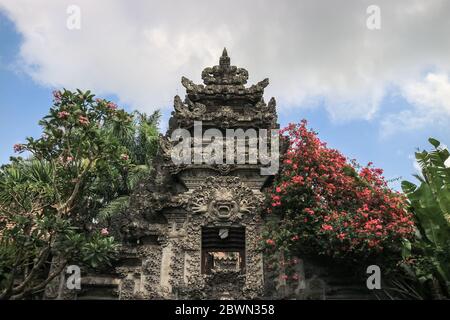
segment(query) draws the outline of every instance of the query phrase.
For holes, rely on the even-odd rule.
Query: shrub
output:
[[[275,179],[274,185],[267,192],[269,201],[266,209],[268,221],[264,235],[264,246],[268,253],[282,252],[285,258],[281,263],[288,263],[287,259],[300,254],[311,254],[330,257],[338,261],[352,263],[363,263],[376,260],[380,257],[380,253],[395,260],[399,258],[403,239],[409,239],[413,236],[414,228],[413,216],[407,210],[407,204],[404,195],[389,189],[380,169],[373,167],[371,163],[361,168],[355,161],[348,161],[339,151],[329,148],[318,138],[317,133],[307,128],[307,123],[304,119],[299,125],[291,124],[281,131],[282,138],[286,140],[288,146],[279,175]]]

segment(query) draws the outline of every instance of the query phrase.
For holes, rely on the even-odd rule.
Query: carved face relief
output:
[[[220,188],[222,189],[215,190],[214,199],[211,203],[211,209],[215,216],[216,216],[220,219],[227,220],[234,214],[238,213],[239,208],[237,203],[233,199],[233,194],[231,191],[224,188]]]
[[[256,214],[255,209],[260,205],[263,200],[262,196],[257,195],[236,177],[226,177],[218,176],[216,177],[208,177],[205,181],[205,183],[194,191],[189,201],[190,211],[194,214],[203,214],[208,218],[214,221],[225,221],[236,222],[242,219],[244,214]]]

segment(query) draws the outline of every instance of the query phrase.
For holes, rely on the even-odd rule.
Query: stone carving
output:
[[[174,104],[175,111],[172,114],[178,127],[183,127],[187,128],[192,127],[195,121],[212,122],[217,124],[224,128],[230,128],[240,122],[249,123],[254,123],[254,125],[275,125],[277,120],[277,115],[275,109],[276,102],[273,97],[266,106],[263,100],[262,100],[255,105],[255,107],[244,109],[243,112],[237,112],[230,106],[220,106],[218,110],[213,111],[209,111],[204,104],[197,103],[193,103],[188,100],[187,101],[193,106],[183,103],[179,97]]]
[[[228,106],[222,106],[219,111],[215,112],[213,116],[217,121],[221,123],[224,128],[228,128],[235,125],[239,120],[240,116],[240,114],[236,112],[234,112],[232,108]]]
[[[195,98],[199,98],[205,96],[216,96],[221,95],[226,98],[230,98],[234,95],[246,98],[253,101],[258,101],[262,96],[265,88],[269,84],[269,80],[265,79],[247,88],[244,87],[248,79],[248,71],[245,69],[230,65],[230,59],[228,56],[226,49],[224,49],[218,65],[205,68],[202,73],[202,78],[205,85],[197,85],[190,80],[182,76],[182,85],[186,88],[187,94]]]
[[[213,164],[208,167],[222,175],[227,175],[235,169],[236,169],[237,166],[233,164]]]
[[[111,232],[122,242],[121,259],[115,266],[111,278],[116,279],[119,299],[254,299],[262,296],[264,285],[263,257],[259,248],[262,220],[260,208],[264,200],[261,188],[269,178],[260,176],[259,164],[174,164],[171,159],[174,143],[169,138],[176,128],[192,129],[194,121],[202,121],[206,127],[227,128],[258,128],[271,129],[278,128],[275,99],[271,99],[267,105],[262,97],[268,78],[247,88],[248,70],[231,65],[228,53],[224,50],[217,66],[205,68],[202,73],[203,84],[196,84],[184,76],[181,80],[187,94],[183,101],[179,96],[174,96],[174,108],[166,135],[160,137],[158,154],[153,162],[155,167],[150,176],[141,182],[131,196],[129,209],[111,220]],[[215,268],[211,274],[202,274],[202,228],[237,228],[245,230],[245,263],[236,270],[236,260],[224,260],[222,268]]]
[[[257,194],[243,184],[238,177],[208,177],[203,185],[198,188],[188,202],[190,211],[194,214],[203,214],[205,221],[223,221],[236,222],[242,219],[243,214],[248,214],[257,209],[262,203],[264,199],[261,194]]]
[[[170,120],[168,133],[177,128],[191,128],[194,121],[202,121],[212,126],[226,128],[243,126],[247,127],[277,128],[277,119],[275,99],[271,99],[267,105],[264,101],[263,96],[265,87],[269,84],[269,80],[265,79],[248,87],[244,87],[248,79],[248,72],[243,68],[239,68],[230,64],[230,59],[225,48],[218,65],[205,68],[202,73],[203,84],[197,84],[183,76],[181,81],[187,92],[184,103],[178,95],[174,100],[174,111]]]
[[[239,68],[230,65],[230,59],[228,56],[227,51],[228,50],[224,49],[218,66],[210,67],[204,69],[202,73],[202,78],[206,85],[243,85],[247,83],[248,77],[248,71],[243,68]]]
[[[206,107],[204,104],[198,103],[199,102],[194,103],[188,99],[186,99],[186,104],[182,102],[181,98],[177,95],[174,99],[174,106],[175,112],[178,117],[182,119],[201,119],[201,117],[206,111]]]
[[[163,159],[163,160],[168,161],[172,160],[171,159],[173,144],[173,143],[169,138],[168,136],[164,136],[160,134],[159,139],[159,152]]]

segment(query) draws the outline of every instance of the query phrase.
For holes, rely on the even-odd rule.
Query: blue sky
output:
[[[24,141],[25,136],[40,136],[40,129],[37,123],[50,107],[52,90],[63,87],[89,89],[117,102],[128,110],[135,108],[149,112],[157,108],[163,109],[163,121],[167,121],[171,110],[171,102],[175,94],[183,95],[179,80],[182,74],[198,82],[202,68],[217,63],[223,45],[227,45],[233,64],[248,68],[251,83],[268,76],[271,80],[266,100],[273,94],[279,103],[279,121],[281,126],[306,118],[310,126],[318,132],[321,139],[362,164],[370,161],[384,169],[387,180],[399,177],[411,180],[415,170],[412,157],[416,148],[429,148],[427,137],[434,137],[446,144],[450,143],[448,101],[450,86],[448,80],[447,48],[441,49],[434,43],[429,43],[429,50],[412,54],[410,43],[404,43],[403,52],[396,59],[387,57],[392,52],[398,53],[399,48],[381,48],[379,55],[370,56],[365,46],[361,53],[348,61],[345,55],[339,56],[339,52],[347,50],[345,41],[332,44],[337,56],[333,57],[317,47],[321,54],[320,61],[316,61],[314,52],[299,52],[299,57],[293,55],[297,48],[286,54],[286,59],[292,58],[296,65],[285,65],[267,49],[261,56],[253,53],[261,48],[264,39],[248,44],[244,37],[230,26],[225,25],[226,32],[222,29],[209,29],[213,37],[208,41],[209,33],[198,28],[192,23],[195,33],[181,37],[179,30],[165,29],[163,21],[157,26],[142,26],[144,39],[149,39],[149,47],[136,48],[125,61],[123,47],[131,48],[129,35],[121,27],[120,32],[104,34],[101,40],[88,38],[88,33],[73,34],[66,31],[60,34],[45,29],[46,25],[58,20],[46,18],[47,10],[51,16],[54,5],[43,8],[44,21],[37,17],[23,17],[23,9],[13,1],[0,0],[0,140],[0,162],[5,164],[13,153],[12,145]],[[104,51],[100,59],[88,62],[97,53],[87,48],[93,41]],[[363,30],[353,37],[382,41]],[[426,11],[438,16],[442,8],[432,8]],[[328,28],[316,37],[328,39]],[[108,38],[114,38],[114,50],[109,49]],[[130,21],[139,20],[139,15],[134,13]],[[167,44],[167,39],[173,39],[178,45]],[[377,61],[381,55],[386,60],[380,65]],[[62,48],[69,48],[70,52],[57,53]],[[368,70],[370,76],[357,77]],[[430,17],[424,16],[422,20],[416,20],[419,24]],[[144,61],[140,67],[134,61]],[[398,188],[399,183],[393,183],[391,187]],[[77,61],[71,54],[76,51]],[[137,28],[133,34],[140,34]],[[59,47],[62,41],[65,47]],[[202,56],[202,44],[205,52]]]

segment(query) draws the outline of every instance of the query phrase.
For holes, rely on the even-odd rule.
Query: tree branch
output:
[[[68,262],[67,260],[66,260],[58,266],[58,268],[52,273],[48,276],[46,280],[35,286],[31,288],[25,290],[21,293],[16,295],[13,295],[10,299],[15,300],[23,299],[27,294],[35,292],[44,289],[56,276],[60,275],[66,266]]]

